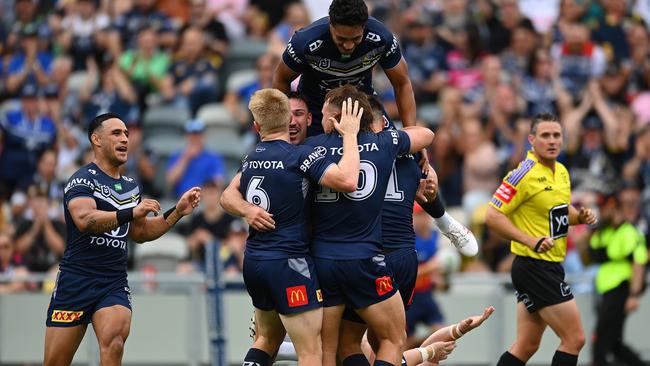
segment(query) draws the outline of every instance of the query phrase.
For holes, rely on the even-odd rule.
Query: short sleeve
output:
[[[391,69],[396,66],[397,66],[401,59],[402,55],[398,40],[397,40],[396,36],[389,32],[386,33],[390,36],[390,40],[387,44],[385,51],[382,56],[379,62],[383,69]]]
[[[92,198],[94,193],[94,185],[91,179],[81,176],[83,177],[74,177],[70,179],[64,190],[64,199],[67,205],[71,201],[76,198],[85,197]]]
[[[520,166],[509,173],[503,180],[492,196],[489,204],[505,215],[507,215],[515,210],[521,203],[525,201],[527,197],[527,193],[525,189],[526,174],[527,174],[535,163],[531,160],[525,160]]]
[[[304,72],[305,68],[306,60],[303,53],[304,41],[303,37],[301,32],[296,32],[291,38],[288,43],[286,48],[282,55],[282,60],[289,68],[298,73]]]
[[[381,140],[383,145],[388,145],[391,152],[391,157],[395,158],[402,155],[409,154],[411,146],[410,138],[406,132],[398,130],[385,130],[379,134]]]
[[[648,263],[648,251],[647,249],[644,234],[638,231],[637,240],[637,244],[635,249],[633,253],[634,264],[644,265]]]
[[[313,148],[305,146],[301,146],[300,162],[300,169],[302,173],[313,181],[319,183],[323,177],[328,168],[335,163],[331,158],[327,157],[321,146],[320,147]]]

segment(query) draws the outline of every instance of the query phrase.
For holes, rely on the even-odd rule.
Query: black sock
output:
[[[578,361],[578,356],[567,353],[557,350],[554,355],[552,361],[551,366],[576,366]]]
[[[365,356],[364,354],[352,354],[344,359],[342,362],[342,366],[370,366],[369,362]]]
[[[250,348],[245,356],[243,366],[269,366],[270,364],[271,356],[265,352],[259,349],[255,348]]]
[[[407,366],[407,361],[404,355],[402,358],[401,366]]]
[[[502,354],[497,364],[497,366],[524,366],[525,364],[526,363],[520,360],[509,352],[507,351]]]
[[[374,366],[395,366],[391,363],[386,361],[376,359],[373,365]]]

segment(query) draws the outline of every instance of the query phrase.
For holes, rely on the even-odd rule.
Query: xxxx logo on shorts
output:
[[[375,281],[377,294],[380,296],[382,296],[392,291],[393,289],[392,279],[388,276],[384,276],[376,279]]]
[[[84,312],[82,311],[73,311],[57,310],[53,310],[51,319],[53,323],[54,322],[70,323],[80,319]]]
[[[308,299],[305,285],[301,285],[299,286],[295,286],[286,288],[286,293],[289,307],[294,307],[306,305],[308,304]]]
[[[321,289],[317,289],[316,292],[317,301],[320,302],[324,301],[323,300],[322,293]]]

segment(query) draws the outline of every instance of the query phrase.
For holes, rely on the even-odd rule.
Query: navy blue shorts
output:
[[[90,323],[95,312],[102,308],[117,305],[121,305],[131,310],[132,306],[131,292],[126,277],[120,278],[102,278],[75,274],[67,272],[59,272],[47,312],[46,327],[71,327]]]
[[[314,266],[313,260],[309,257],[293,258],[273,260],[256,260],[245,256],[243,267],[243,276],[246,287],[255,308],[265,311],[274,310],[281,314],[291,314],[304,312],[322,306],[323,298]]]
[[[315,258],[316,268],[319,274],[322,286],[325,307],[329,307],[344,304],[355,309],[361,309],[388,299],[395,294],[398,290],[391,272],[386,263],[383,255],[379,255],[372,258],[355,260],[336,260],[320,258]]]
[[[405,309],[408,309],[416,282],[418,263],[417,252],[411,248],[405,248],[393,251],[386,254],[386,262],[393,274],[395,281],[395,285],[399,290]],[[342,317],[346,320],[361,323],[365,323],[355,311],[347,306]]]
[[[416,325],[420,323],[430,326],[437,324],[442,324],[444,320],[441,310],[430,291],[424,292],[415,292],[413,295],[411,305],[406,314],[407,334],[411,335],[414,333]]]

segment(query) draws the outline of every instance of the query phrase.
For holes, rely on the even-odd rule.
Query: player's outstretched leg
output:
[[[79,325],[72,327],[47,327],[45,337],[44,362],[44,366],[67,366],[71,364],[75,353],[85,334],[87,325]]]
[[[294,314],[280,315],[282,322],[292,341],[298,356],[298,364],[301,366],[318,366],[322,364],[322,351],[321,330],[323,319],[323,308],[317,308],[300,313]]]
[[[117,366],[121,365],[125,342],[129,334],[131,321],[131,310],[124,306],[120,305],[115,305],[102,308],[95,312],[92,318],[92,323],[98,342],[100,350],[100,362],[102,366]]]
[[[405,328],[405,313],[401,297],[397,291],[393,296],[385,300],[361,309],[356,309],[357,312],[368,325],[368,328],[373,330],[378,342],[378,350],[374,364],[377,366],[400,365],[402,357],[402,349],[404,345],[406,337]]]
[[[275,310],[267,311],[255,308],[255,313],[255,341],[247,353],[244,359],[244,364],[264,366],[269,366],[272,362],[272,356],[276,354],[285,336],[286,332],[278,313]]]
[[[459,222],[448,213],[446,211],[439,195],[438,194],[430,205],[431,211],[427,210],[432,216],[442,234],[446,236],[459,251],[462,255],[471,257],[476,255],[478,252],[478,243],[474,235],[469,229]]]

